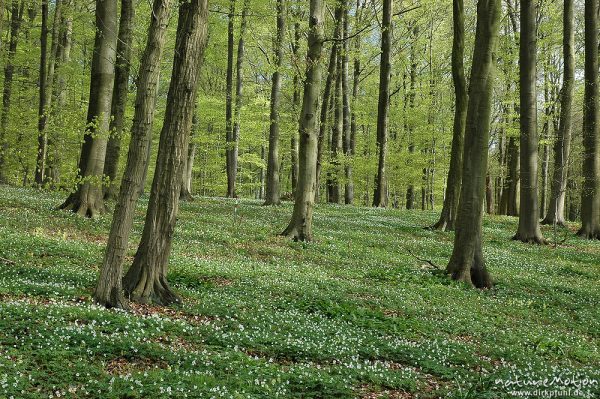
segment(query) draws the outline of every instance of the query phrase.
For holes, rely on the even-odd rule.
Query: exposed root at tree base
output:
[[[172,290],[164,278],[161,277],[152,282],[145,282],[153,285],[150,287],[143,282],[137,282],[134,284],[127,284],[124,282],[125,289],[130,301],[142,304],[153,304],[163,306],[168,306],[174,304],[182,304],[182,298]]]
[[[93,297],[94,303],[95,303],[108,309],[115,309],[130,310],[130,306],[127,300],[119,289],[113,288],[107,298],[101,293],[95,292]]]
[[[542,245],[548,245],[549,241],[542,237],[538,236],[531,236],[523,237],[518,234],[517,234],[511,238],[515,241],[520,241],[527,244]]]
[[[95,205],[83,202],[78,199],[72,194],[67,199],[64,203],[57,207],[57,210],[61,210],[70,211],[74,213],[83,217],[90,218],[95,218],[101,215],[106,212],[106,208],[104,204],[100,205]]]
[[[590,231],[586,229],[582,228],[575,234],[578,236],[584,239],[591,240],[600,240],[600,231]]]
[[[555,224],[560,227],[566,227],[566,224],[564,220],[560,220],[556,221],[547,219],[543,219],[540,223],[542,225],[553,225]]]

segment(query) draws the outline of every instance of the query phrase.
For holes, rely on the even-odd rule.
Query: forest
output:
[[[600,0],[0,0],[0,398],[330,398],[391,399],[600,398],[600,189]]]

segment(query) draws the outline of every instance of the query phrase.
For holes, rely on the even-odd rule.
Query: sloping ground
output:
[[[485,219],[485,258],[497,284],[493,290],[477,291],[452,282],[410,253],[444,267],[452,250],[452,234],[423,230],[437,218],[435,213],[320,205],[316,211],[315,244],[293,243],[276,236],[291,214],[291,205],[266,209],[253,201],[241,201],[236,212],[235,201],[201,198],[181,208],[169,279],[186,300],[180,308],[135,307],[132,313],[105,310],[92,304],[90,297],[103,251],[110,215],[90,221],[54,209],[63,196],[0,186],[0,398],[92,397],[97,398],[227,397],[236,398],[436,398],[485,398],[540,397],[544,389],[557,397],[599,397],[600,343],[600,243],[580,240],[560,230],[556,236],[558,248],[529,246],[509,241],[516,228],[515,218],[495,217]],[[133,256],[143,223],[143,203],[140,207],[130,250]],[[553,238],[553,229],[546,229],[546,237]]]

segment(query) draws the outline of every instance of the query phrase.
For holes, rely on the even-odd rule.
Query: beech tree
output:
[[[536,65],[537,56],[536,3],[531,0],[520,0],[520,7],[520,89],[520,147],[521,179],[519,223],[517,232],[513,239],[529,243],[544,244],[546,242],[542,235],[539,223],[538,182],[538,149],[539,141],[537,128]]]
[[[275,70],[272,76],[272,82],[270,112],[269,147],[267,166],[267,176],[265,205],[278,205],[280,202],[280,192],[279,171],[280,167],[279,150],[279,114],[281,90],[281,71],[284,53],[283,43],[285,34],[285,17],[286,11],[285,4],[285,0],[277,0],[277,32],[275,42]]]
[[[381,39],[381,51],[380,72],[379,95],[377,125],[378,166],[375,186],[374,191],[373,206],[378,207],[386,207],[388,198],[387,190],[386,169],[387,144],[388,136],[388,118],[390,102],[390,94],[389,89],[391,73],[391,50],[392,28],[392,16],[393,0],[383,0],[383,11]]]
[[[6,139],[11,103],[12,85],[14,73],[14,60],[18,45],[19,33],[23,19],[23,12],[26,1],[12,0],[11,7],[10,35],[7,60],[4,69],[4,81],[2,107],[2,111],[0,117],[0,184],[7,184],[7,178],[5,168],[6,157],[8,149],[7,138]]]
[[[290,237],[298,241],[312,241],[312,222],[315,194],[317,159],[317,144],[318,136],[316,115],[318,110],[319,90],[321,83],[321,63],[324,34],[324,5],[323,0],[310,0],[307,62],[304,85],[304,90],[302,110],[299,121],[299,173],[295,196],[295,202],[292,216],[288,227],[283,231],[282,235]]]
[[[542,224],[550,224],[565,225],[565,202],[567,187],[572,125],[572,109],[575,73],[574,30],[573,0],[564,0],[563,13],[563,55],[564,61],[563,84],[560,96],[560,119],[558,132],[553,151],[554,155],[554,168],[548,210]]]
[[[453,31],[452,64],[452,73],[455,95],[455,103],[453,133],[450,163],[447,180],[446,193],[440,218],[433,228],[444,231],[449,230],[454,230],[462,181],[462,161],[464,142],[464,134],[466,118],[468,97],[464,67],[464,37],[465,33],[464,22],[464,7],[463,0],[453,0]]]
[[[132,32],[134,20],[134,9],[132,0],[121,0],[121,5],[118,36],[116,54],[115,77],[111,107],[111,117],[104,169],[103,173],[108,180],[104,190],[104,195],[105,199],[112,199],[116,198],[117,192],[117,188],[114,182],[117,176],[119,162],[121,150],[121,138],[125,122],[125,112],[126,108],[131,64],[133,35]]]
[[[91,78],[86,130],[78,164],[78,173],[80,177],[76,191],[70,194],[66,200],[59,208],[72,211],[82,216],[93,217],[105,212],[103,197],[102,182],[107,141],[109,130],[116,53],[117,27],[117,0],[96,0],[96,32],[91,69]]]
[[[131,137],[125,170],[118,195],[104,257],[93,299],[98,303],[107,307],[124,308],[128,306],[123,295],[122,284],[122,271],[131,232],[136,205],[141,192],[141,188],[147,164],[149,159],[147,155],[151,140],[160,70],[160,64],[164,47],[172,0],[155,0],[152,9],[152,18],[148,31],[148,35],[144,52],[142,56],[140,72],[137,79],[137,87],[134,116],[131,132]]]
[[[581,215],[582,227],[577,234],[588,239],[600,239],[600,155],[599,134],[598,61],[598,0],[585,0],[585,58],[584,79],[585,83],[584,102],[584,112],[583,141],[584,151],[582,172],[584,177],[581,199]]]
[[[133,301],[166,305],[180,301],[180,297],[170,289],[167,279],[168,260],[170,255],[178,208],[183,170],[187,153],[198,86],[198,80],[203,54],[208,38],[208,0],[190,0],[180,4],[173,66],[163,126],[161,131],[156,165],[142,237],[135,258],[123,281],[125,291]]]
[[[466,120],[463,162],[463,181],[459,203],[453,252],[446,270],[454,280],[462,281],[478,288],[491,287],[492,282],[485,266],[482,249],[482,220],[488,157],[489,130],[491,114],[491,102],[493,83],[493,53],[497,39],[501,9],[501,0],[479,0],[477,4],[477,20],[473,58],[470,76],[469,95]]]

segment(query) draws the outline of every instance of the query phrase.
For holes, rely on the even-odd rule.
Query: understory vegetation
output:
[[[291,398],[509,398],[513,389],[534,390],[534,386],[518,387],[516,381],[555,380],[552,389],[581,389],[588,398],[600,396],[600,309],[600,242],[575,238],[576,224],[557,230],[543,225],[543,233],[555,245],[541,246],[518,245],[512,241],[518,218],[486,215],[483,226],[484,256],[496,283],[492,290],[475,290],[447,278],[443,271],[452,252],[453,234],[423,229],[436,221],[438,212],[316,205],[314,224],[316,242],[293,242],[275,235],[284,228],[292,206],[263,207],[259,201],[201,198],[181,206],[168,277],[184,304],[167,308],[133,304],[131,311],[109,310],[93,304],[91,299],[105,247],[112,212],[90,220],[53,209],[64,194],[0,186],[0,398],[34,398],[69,397],[112,398],[162,397]],[[138,205],[128,256],[133,256],[143,225],[147,196]],[[582,381],[597,381],[582,388]]]

